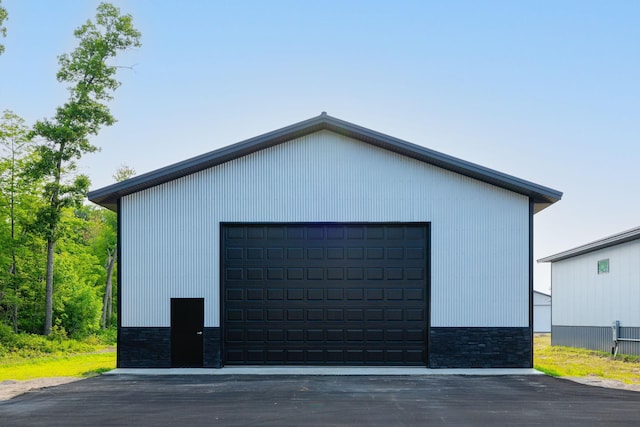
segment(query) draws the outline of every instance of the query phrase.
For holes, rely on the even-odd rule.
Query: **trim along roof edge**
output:
[[[327,130],[371,144],[424,162],[451,171],[530,197],[534,201],[536,213],[561,199],[562,192],[546,187],[491,169],[469,162],[393,137],[330,116],[323,112],[319,116],[194,157],[90,192],[87,197],[93,202],[115,211],[118,199],[124,196],[156,186],[203,170],[278,144],[321,130]]]
[[[537,260],[538,263],[547,262],[554,262],[563,260],[581,255],[598,250],[617,245],[631,241],[640,239],[640,227],[636,227],[589,243]]]

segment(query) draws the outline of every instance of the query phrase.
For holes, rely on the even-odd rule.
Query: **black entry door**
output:
[[[203,341],[204,319],[204,299],[200,298],[171,298],[171,359],[173,367],[203,367]]]

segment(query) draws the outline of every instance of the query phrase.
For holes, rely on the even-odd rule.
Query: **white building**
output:
[[[319,116],[89,193],[89,199],[119,213],[119,367],[221,366],[234,364],[349,365],[410,365],[432,367],[532,367],[533,294],[532,241],[533,214],[560,200],[561,192],[439,153],[323,114]]]
[[[534,332],[540,333],[547,332],[551,332],[551,306],[552,304],[550,295],[539,291],[534,291],[534,297],[533,301],[534,311]]]
[[[539,262],[551,262],[551,270],[553,298],[552,315],[552,344],[557,345],[586,348],[610,352],[613,346],[612,324],[619,320],[619,353],[640,354],[640,226],[539,260]]]

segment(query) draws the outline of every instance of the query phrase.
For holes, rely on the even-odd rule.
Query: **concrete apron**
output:
[[[474,375],[483,376],[516,375],[544,375],[543,373],[534,369],[504,368],[452,369],[428,369],[420,367],[411,368],[403,367],[329,367],[307,366],[243,366],[241,367],[226,367],[219,369],[197,368],[119,368],[103,373],[107,375],[300,375],[323,376],[417,376],[440,375]]]

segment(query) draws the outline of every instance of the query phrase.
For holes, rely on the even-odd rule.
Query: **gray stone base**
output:
[[[532,344],[530,328],[488,327],[446,327],[442,328],[432,327],[430,331],[429,344],[429,368],[532,368]]]
[[[118,368],[171,368],[171,329],[167,327],[125,327],[119,329],[118,350],[117,348],[118,357],[117,364]],[[208,368],[221,368],[220,337],[220,329],[215,327],[206,327],[204,331],[204,344],[203,367]]]

